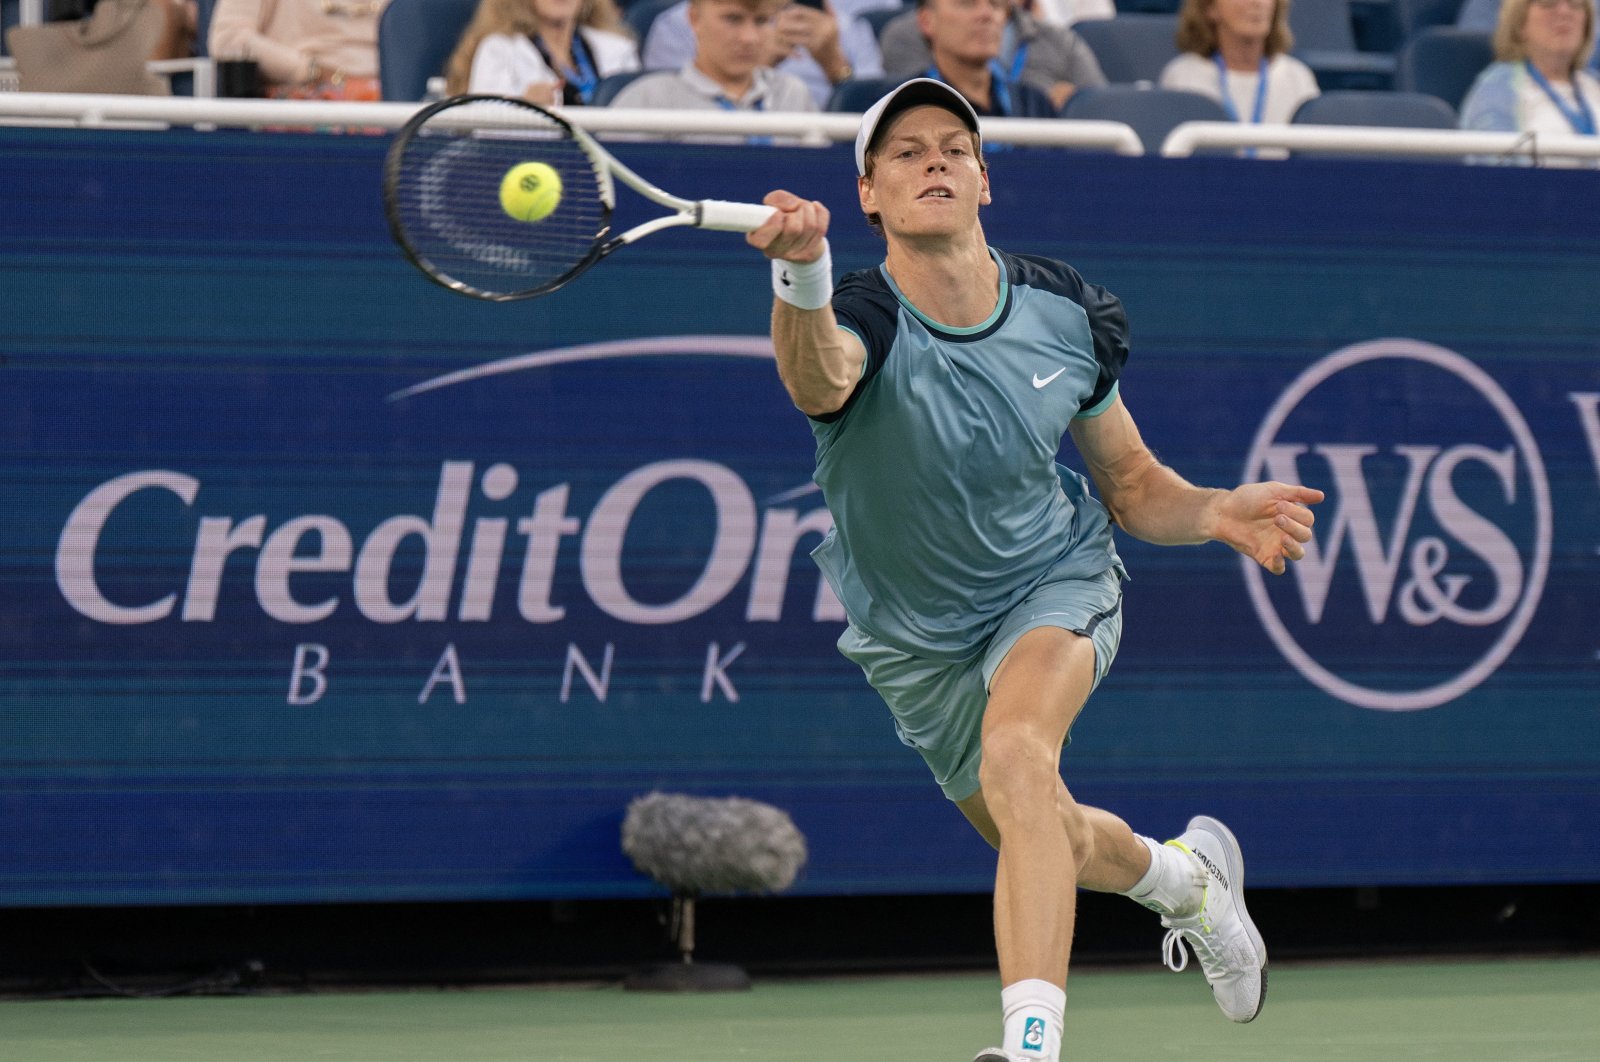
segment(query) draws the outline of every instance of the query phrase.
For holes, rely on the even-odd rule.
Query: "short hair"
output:
[[[875,167],[875,160],[879,150],[875,147],[864,153],[864,172],[861,176],[871,181]],[[880,213],[866,213],[864,217],[869,228],[880,237],[885,236]],[[983,155],[981,137],[977,134],[973,134],[973,141],[977,161],[981,172],[987,172],[987,165]],[[881,146],[882,138],[878,138],[878,146]]]
[[[1179,23],[1174,42],[1180,52],[1211,56],[1218,51],[1218,41],[1215,28],[1208,17],[1208,10],[1215,0],[1183,0],[1179,13]],[[1294,39],[1288,23],[1288,13],[1291,0],[1275,0],[1273,21],[1265,43],[1265,55],[1270,57],[1289,52],[1293,47]]]
[[[1532,0],[1503,0],[1493,40],[1497,59],[1504,62],[1519,62],[1527,58],[1522,32]],[[1587,62],[1594,49],[1596,37],[1596,0],[1584,0],[1585,18],[1584,42],[1569,66],[1568,75],[1575,75]]]

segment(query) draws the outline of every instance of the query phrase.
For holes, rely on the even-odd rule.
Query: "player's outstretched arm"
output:
[[[774,262],[774,292],[772,334],[779,374],[796,407],[815,417],[836,411],[845,404],[860,377],[866,354],[859,340],[837,326],[829,300],[832,290],[831,262],[825,241],[830,215],[823,205],[778,189],[765,196],[762,202],[777,209],[767,223],[747,235],[746,240]]]
[[[1304,543],[1311,539],[1314,516],[1308,506],[1324,500],[1321,490],[1275,482],[1254,483],[1227,490],[1195,487],[1157,459],[1144,443],[1120,397],[1101,415],[1074,421],[1071,431],[1102,500],[1119,526],[1140,539],[1164,546],[1219,541],[1250,557],[1275,575],[1284,573],[1288,561],[1304,558]]]

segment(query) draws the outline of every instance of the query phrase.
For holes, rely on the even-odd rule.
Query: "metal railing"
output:
[[[1600,159],[1600,138],[1574,135],[1552,136],[1529,134],[1447,130],[1305,125],[1249,125],[1227,122],[1187,122],[1176,127],[1166,138],[1159,153],[1167,157],[1187,157],[1203,150],[1279,149],[1292,151],[1371,156],[1498,159],[1533,162],[1549,159]]]
[[[34,93],[0,93],[0,121],[51,122],[86,127],[108,126],[311,127],[358,127],[398,129],[423,105],[415,103],[376,103]],[[696,111],[671,111],[655,109],[569,108],[561,113],[590,132],[666,136],[776,136],[811,145],[853,141],[859,126],[859,114]],[[1131,128],[1121,123],[1098,121],[1048,121],[998,118],[981,121],[985,142],[1111,151],[1123,155],[1143,155],[1142,144]]]
[[[418,103],[379,103],[37,93],[0,93],[0,124],[52,124],[85,127],[319,128],[342,127],[398,129],[423,105]],[[1199,152],[1262,149],[1306,153],[1448,159],[1496,159],[1535,164],[1550,160],[1600,160],[1600,138],[1422,129],[1190,122],[1174,128],[1159,151],[1165,157],[1187,157]],[[803,113],[676,111],[654,109],[570,108],[562,113],[575,124],[597,134],[672,137],[772,136],[811,146],[854,140],[861,116],[828,112]],[[987,118],[980,122],[986,143],[1107,151],[1129,156],[1145,154],[1140,139],[1130,126],[1111,121]]]

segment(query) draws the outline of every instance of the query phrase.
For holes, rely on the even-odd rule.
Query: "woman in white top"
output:
[[[1596,7],[1594,0],[1504,0],[1494,39],[1497,61],[1482,72],[1463,101],[1460,123],[1463,129],[1570,135],[1596,135],[1596,117],[1600,110],[1600,82],[1583,68],[1595,44]]]
[[[599,79],[640,69],[637,45],[625,29],[613,0],[482,0],[446,67],[449,93],[473,92],[523,98],[540,105],[579,105],[589,103]]]
[[[1304,102],[1320,94],[1315,78],[1308,66],[1288,54],[1294,40],[1288,25],[1289,0],[1183,0],[1175,43],[1182,54],[1165,65],[1160,78],[1160,87],[1203,94],[1219,101],[1233,120],[1248,123],[1288,123]]]

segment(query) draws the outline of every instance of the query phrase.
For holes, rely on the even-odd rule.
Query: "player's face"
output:
[[[1010,0],[928,0],[918,8],[918,26],[936,53],[969,61],[984,62],[999,55],[1004,25],[1010,8]]]
[[[1523,25],[1522,35],[1523,45],[1529,56],[1537,61],[1542,59],[1564,66],[1570,65],[1578,54],[1586,38],[1589,14],[1588,0],[1553,0],[1547,3],[1536,0],[1529,4]]]
[[[971,132],[956,115],[941,107],[923,104],[896,117],[877,145],[871,177],[863,177],[858,184],[863,212],[879,214],[887,235],[908,237],[958,235],[976,225],[979,206],[990,202],[988,179],[979,162]]]
[[[1207,15],[1219,34],[1252,41],[1264,41],[1270,33],[1275,13],[1276,0],[1212,0]]]
[[[697,40],[696,65],[715,79],[723,81],[744,81],[761,64],[769,49],[773,26],[772,16],[767,11],[731,0],[695,0],[689,7],[689,20]]]

